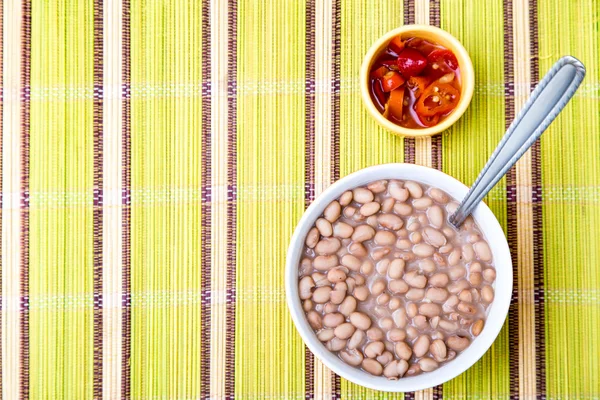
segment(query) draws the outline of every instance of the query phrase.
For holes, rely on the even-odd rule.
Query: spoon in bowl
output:
[[[448,218],[451,224],[458,228],[493,187],[535,142],[548,127],[570,100],[580,85],[585,75],[585,67],[580,61],[571,56],[564,56],[556,62],[550,70],[539,83],[516,118],[510,126],[473,185],[455,212]]]

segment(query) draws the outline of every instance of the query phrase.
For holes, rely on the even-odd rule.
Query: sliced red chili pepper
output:
[[[373,70],[372,71],[370,75],[372,77],[370,78],[379,79],[381,78],[390,70],[384,66],[380,66],[380,67]]]
[[[439,122],[440,118],[440,114],[435,114],[434,116],[428,117],[423,117],[419,115],[419,122],[423,125],[427,127],[430,127],[435,125]]]
[[[413,48],[417,50],[422,54],[426,56],[432,52],[439,48],[432,43],[424,39],[420,38],[409,38],[405,43],[405,47],[409,47]]]
[[[373,100],[376,107],[381,112],[383,112],[385,108],[386,100],[386,95],[383,91],[382,87],[381,86],[381,82],[378,78],[377,80],[373,80],[372,83]]]
[[[400,88],[390,92],[390,96],[387,105],[388,115],[394,118],[399,121],[402,121],[404,100],[404,92],[405,92],[404,88]]]
[[[427,87],[424,93],[418,98],[416,105],[416,111],[419,116],[424,117],[431,117],[437,114],[446,114],[456,107],[460,98],[460,94],[458,90],[449,84],[441,84],[436,81]]]
[[[441,67],[444,65],[453,70],[457,69],[459,65],[455,55],[449,50],[438,49],[430,53],[427,57],[427,61],[431,64],[437,63],[442,65],[439,66]]]
[[[400,36],[396,36],[389,42],[388,47],[391,50],[398,54],[404,49],[405,45]]]
[[[407,88],[414,92],[416,98],[420,97],[427,87],[430,82],[430,79],[424,76],[414,76],[409,78],[406,84]]]
[[[394,71],[389,71],[383,76],[381,80],[382,84],[382,88],[384,92],[389,92],[397,88],[402,85],[405,81],[400,74]]]
[[[414,49],[406,48],[399,54],[398,58],[397,63],[399,70],[406,79],[419,74],[427,65],[427,60],[421,53]]]

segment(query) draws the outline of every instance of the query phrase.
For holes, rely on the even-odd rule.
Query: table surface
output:
[[[593,0],[383,0],[177,1],[155,0],[2,0],[2,13],[2,345],[1,382],[4,398],[103,399],[280,398],[505,398],[600,399],[600,133],[600,2]],[[284,263],[288,241],[305,207],[334,180],[366,166],[391,162],[410,162],[436,167],[470,185],[538,80],[561,55],[577,56],[587,66],[587,76],[576,96],[541,139],[485,199],[508,234],[515,274],[513,302],[505,326],[490,351],[467,372],[439,387],[417,393],[389,394],[360,388],[330,373],[304,346],[291,321],[285,301]],[[380,129],[362,107],[358,84],[359,65],[370,44],[384,32],[407,23],[430,23],[455,35],[470,53],[476,73],[475,93],[468,111],[451,129],[432,139],[404,140]]]

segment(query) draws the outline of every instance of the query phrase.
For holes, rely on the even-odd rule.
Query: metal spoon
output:
[[[493,187],[535,142],[562,110],[572,97],[581,83],[585,75],[585,67],[580,61],[571,56],[565,56],[557,61],[537,86],[524,106],[510,126],[473,185],[455,212],[449,219],[450,223],[458,228]]]

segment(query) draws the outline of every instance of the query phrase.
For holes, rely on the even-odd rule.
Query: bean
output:
[[[350,206],[346,206],[343,211],[343,213],[344,217],[349,219],[354,217],[353,216],[356,214],[357,209],[354,207]]]
[[[339,204],[344,207],[348,205],[352,202],[353,196],[351,191],[346,191],[341,195],[339,200]]]
[[[340,249],[341,245],[339,239],[335,238],[325,238],[317,243],[315,250],[316,254],[323,255],[329,255],[334,254]]]
[[[368,253],[367,250],[362,243],[352,243],[349,247],[349,252],[353,255],[359,257],[366,257]]]
[[[346,296],[346,297],[339,306],[339,312],[346,316],[346,317],[356,310],[357,304],[357,303],[356,299],[352,296]]]
[[[316,287],[328,286],[330,283],[325,274],[319,273],[320,272],[316,272],[311,275]]]
[[[396,241],[396,235],[393,233],[389,231],[380,231],[375,234],[374,239],[375,243],[379,245],[393,245]]]
[[[377,213],[379,210],[381,206],[378,202],[373,201],[368,203],[367,203],[360,207],[359,211],[363,216],[368,217],[373,215]]]
[[[318,339],[323,342],[326,342],[330,340],[335,336],[334,334],[334,330],[332,329],[323,329],[325,330],[321,330],[317,335]]]
[[[471,244],[472,244],[481,240],[481,239],[480,235],[476,234],[477,233],[472,233],[467,236],[467,242]]]
[[[402,216],[408,216],[412,214],[412,207],[409,205],[405,203],[396,203],[393,208],[394,212]]]
[[[430,188],[429,191],[429,195],[430,195],[432,199],[441,204],[445,204],[449,201],[449,197],[446,193],[441,190],[437,188]]]
[[[431,343],[430,347],[430,351],[433,356],[436,360],[441,362],[442,361],[446,358],[447,353],[447,349],[445,343],[440,339],[436,339]]]
[[[367,225],[360,225],[355,228],[355,229],[352,235],[352,240],[356,242],[363,242],[369,240],[373,238],[375,234],[375,231],[371,226]]]
[[[434,251],[434,247],[428,244],[422,243],[418,244],[413,247],[413,252],[416,256],[421,257],[429,257],[433,255]]]
[[[350,238],[354,230],[354,228],[350,225],[346,223],[342,222],[336,222],[333,226],[333,235],[337,237],[347,239],[345,238]]]
[[[427,318],[423,315],[417,315],[412,321],[414,326],[422,330],[426,329],[428,326],[427,322]]]
[[[468,244],[464,244],[462,248],[462,257],[465,262],[469,262],[473,260],[475,256],[474,251],[472,245]]]
[[[416,357],[421,357],[428,353],[430,342],[429,336],[425,335],[421,335],[415,342],[413,346],[413,351]]]
[[[350,323],[345,322],[341,324],[336,327],[334,331],[333,331],[335,336],[341,339],[348,339],[352,336],[355,331],[355,327]]]
[[[385,305],[389,303],[390,299],[391,298],[389,294],[385,293],[382,293],[379,297],[378,295],[377,301],[378,305]]]
[[[414,232],[418,231],[421,227],[421,225],[419,221],[417,220],[412,219],[412,220],[408,222],[407,226],[407,230],[410,232]]]
[[[322,236],[327,237],[331,236],[333,232],[333,229],[331,223],[327,220],[323,218],[319,218],[316,222],[315,224],[317,229]]]
[[[332,290],[332,288],[328,286],[324,286],[316,289],[313,293],[313,301],[316,303],[322,304],[328,302],[330,297],[330,294]]]
[[[362,368],[367,372],[373,375],[378,376],[382,375],[383,369],[383,368],[379,362],[373,359],[371,359],[367,358],[362,361]]]
[[[350,293],[353,293],[356,286],[356,282],[354,278],[352,277],[348,277],[346,280],[346,282],[348,289],[347,291]]]
[[[383,228],[390,229],[394,231],[401,229],[404,224],[403,220],[399,217],[393,214],[381,214],[378,218],[378,222]]]
[[[378,274],[383,275],[385,275],[387,272],[391,262],[390,261],[389,259],[383,259],[377,263],[376,269]]]
[[[307,313],[307,319],[310,325],[314,330],[318,330],[322,328],[323,324],[321,315],[317,312],[313,310]]]
[[[388,186],[389,193],[391,197],[398,201],[403,202],[407,200],[409,196],[409,192],[407,189],[400,187],[400,185],[396,182],[391,182]]]
[[[455,280],[459,279],[465,276],[466,274],[466,268],[463,266],[455,266],[453,267],[448,269],[448,273],[450,277],[450,279]]]
[[[314,281],[311,276],[304,276],[299,282],[299,289],[300,297],[302,300],[309,299],[312,295],[312,289],[313,289],[315,285]]]
[[[428,197],[421,197],[421,198],[413,200],[412,204],[415,209],[420,210],[424,210],[431,206],[433,203],[432,199]]]
[[[450,336],[446,341],[448,347],[453,350],[457,351],[461,351],[465,349],[470,343],[469,339],[465,337],[457,336]]]
[[[494,281],[496,277],[496,273],[495,269],[491,268],[486,268],[483,272],[483,277],[486,282],[491,283]]]
[[[392,318],[395,325],[399,328],[405,328],[408,323],[408,320],[406,310],[403,308],[399,308],[392,313]]]
[[[439,248],[439,253],[442,254],[449,254],[454,248],[450,243]]]
[[[367,187],[370,191],[377,194],[380,193],[385,192],[387,185],[387,181],[385,180],[377,180],[379,181],[375,181],[368,184]]]
[[[474,336],[478,336],[481,332],[483,330],[484,324],[484,320],[480,319],[473,324],[471,328],[471,331]]]
[[[455,332],[460,327],[456,323],[445,319],[441,319],[438,324],[438,326],[448,332]]]
[[[385,290],[386,284],[384,280],[376,280],[371,286],[371,294],[375,297],[379,296]]]
[[[364,349],[364,355],[369,358],[375,358],[380,355],[382,354],[385,349],[385,346],[383,342],[379,341],[375,341],[368,344]]]
[[[438,303],[443,303],[448,297],[448,292],[446,289],[442,288],[430,287],[427,291],[425,297],[427,299],[428,299],[433,302]]]
[[[462,312],[464,313],[471,314],[471,315],[476,313],[477,311],[477,309],[472,305],[464,302],[460,302],[457,306],[457,309]]]
[[[364,188],[357,188],[353,190],[353,197],[356,202],[361,204],[365,204],[373,201],[374,197],[373,193],[369,190]]]
[[[367,260],[363,262],[360,268],[360,272],[365,275],[371,275],[373,271],[375,268],[372,262],[368,260]]]
[[[371,341],[379,341],[383,339],[384,335],[383,331],[380,328],[373,326],[366,331],[367,338]]]
[[[335,268],[328,271],[327,275],[327,279],[332,283],[336,283],[344,281],[346,278],[346,274],[342,269],[338,268]]]
[[[421,186],[416,182],[412,181],[406,181],[404,185],[405,187],[409,192],[412,197],[416,199],[421,198],[423,195],[423,190]]]
[[[386,331],[392,329],[394,325],[392,318],[388,317],[384,317],[386,318],[382,318],[379,322],[379,326]]]
[[[395,247],[402,250],[409,250],[412,246],[413,245],[411,241],[406,239],[400,239],[396,242]]]
[[[339,351],[345,348],[346,346],[347,341],[335,337],[326,343],[326,348],[331,351]]]
[[[433,329],[436,329],[439,323],[440,319],[439,315],[434,317],[430,319],[430,324]]]
[[[441,306],[437,304],[433,303],[424,303],[419,306],[419,313],[429,318],[440,315],[442,312]]]
[[[414,303],[409,303],[406,307],[408,317],[413,318],[417,315],[418,311],[418,306]]]
[[[313,308],[314,304],[312,300],[308,299],[303,301],[303,310],[306,312],[308,312]]]
[[[364,358],[361,352],[359,351],[355,351],[347,350],[345,351],[341,351],[339,354],[343,361],[350,365],[355,367],[360,366]]]
[[[478,286],[482,283],[483,279],[482,274],[478,272],[471,272],[469,276],[469,282],[474,286]]]
[[[315,258],[313,262],[313,267],[318,270],[325,271],[338,265],[338,257],[335,255],[320,255]]]
[[[306,239],[305,244],[308,248],[312,248],[311,249],[315,247],[319,239],[319,234],[320,236],[319,230],[315,227],[313,227],[308,233]]]
[[[352,276],[354,279],[357,286],[361,286],[364,285],[365,281],[365,277],[359,274],[353,274]]]
[[[404,340],[406,337],[406,333],[404,330],[397,328],[393,328],[388,332],[387,336],[388,340],[392,341],[393,342],[398,342]]]
[[[469,284],[466,280],[462,279],[449,285],[448,288],[449,292],[453,294],[457,294],[462,290],[469,288]]]
[[[325,219],[332,223],[336,221],[340,216],[341,212],[341,207],[339,202],[334,200],[334,201],[329,204],[326,208],[323,213],[323,215]]]
[[[341,260],[341,264],[349,269],[353,271],[359,271],[361,266],[361,261],[355,256],[351,254],[346,254],[348,255],[343,256]]]
[[[443,229],[442,227],[442,232],[446,237],[450,239],[455,237],[455,232],[452,228],[448,227],[444,227]]]
[[[405,261],[401,259],[394,259],[390,264],[388,271],[388,276],[392,279],[397,279],[401,278],[404,272],[405,265]]]
[[[410,235],[410,239],[413,244],[417,244],[421,242],[422,240],[422,234],[419,232],[414,232]]]
[[[423,299],[425,293],[424,289],[412,288],[406,293],[406,299],[410,300],[411,301],[418,301]]]
[[[360,301],[364,301],[368,298],[369,294],[369,289],[364,286],[360,286],[355,288],[353,294],[356,299]]]
[[[359,312],[354,312],[350,314],[349,319],[350,317],[350,322],[357,328],[362,330],[365,331],[371,326],[371,320],[366,314]]]
[[[472,288],[471,291],[473,302],[478,303],[479,303],[481,297],[479,292],[476,288]]]
[[[482,272],[482,267],[480,263],[478,262],[474,262],[470,264],[469,268],[469,272],[473,273],[474,272]]]
[[[338,305],[342,303],[346,296],[346,291],[337,290],[333,290],[330,294],[330,302],[335,305]]]
[[[395,351],[397,356],[401,359],[408,360],[411,358],[413,351],[410,346],[406,343],[402,341],[399,341],[395,346]]]
[[[409,367],[408,363],[406,360],[402,359],[397,361],[398,364],[397,365],[398,376],[401,377],[402,377],[406,374]]]
[[[402,306],[402,302],[399,298],[395,297],[394,297],[390,299],[388,306],[391,311],[395,311],[396,310]]]
[[[480,241],[473,244],[473,248],[476,254],[479,259],[486,262],[490,262],[492,259],[492,254],[489,246],[486,242],[482,241]]]
[[[425,227],[423,233],[423,237],[426,242],[435,247],[439,248],[445,245],[447,241],[444,235],[439,231],[435,229],[430,227]]]
[[[395,203],[395,199],[394,199],[390,197],[384,200],[381,205],[381,212],[384,213],[390,213],[393,209],[393,207]]]
[[[428,218],[432,226],[433,226],[437,228],[441,228],[444,223],[444,215],[442,210],[441,207],[440,207],[436,205],[432,205],[426,212]]]
[[[383,375],[387,378],[391,380],[395,380],[398,379],[399,373],[398,361],[395,361],[395,360],[388,363],[383,370]]]
[[[326,314],[323,318],[323,324],[327,327],[334,328],[343,323],[345,319],[343,315],[341,313],[337,313],[333,312],[335,313],[330,313]]]
[[[445,287],[448,285],[449,279],[447,274],[443,273],[437,273],[435,274],[429,278],[429,284],[434,287],[439,287],[437,288]]]
[[[434,359],[430,358],[422,358],[419,362],[419,367],[420,365],[422,371],[427,372],[433,371],[439,367],[439,365]]]
[[[450,201],[446,206],[446,211],[447,211],[449,215],[451,215],[458,209],[459,205],[459,203],[455,201]]]
[[[423,288],[427,285],[427,277],[426,277],[418,272],[419,271],[414,270],[406,273],[403,278],[409,286],[416,288],[422,289]]]
[[[407,337],[411,340],[415,339],[418,335],[418,332],[414,327],[410,326],[406,329]]]
[[[385,248],[381,248],[374,251],[373,250],[372,257],[374,261],[378,261],[390,253],[391,249],[386,247]]]
[[[448,264],[449,266],[453,266],[457,265],[460,260],[461,255],[461,251],[458,249],[454,249],[448,256]]]
[[[481,292],[481,297],[483,301],[487,303],[491,303],[493,301],[494,297],[494,291],[491,286],[487,285],[486,285],[482,287]]]
[[[419,374],[421,371],[421,369],[418,363],[414,363],[416,364],[411,364],[409,368],[406,373],[407,376],[411,376]]]
[[[357,329],[353,334],[349,340],[348,343],[348,349],[352,350],[356,348],[362,344],[366,336],[364,331]]]
[[[463,290],[459,293],[458,297],[460,301],[470,303],[473,301],[472,293],[468,290]]]

